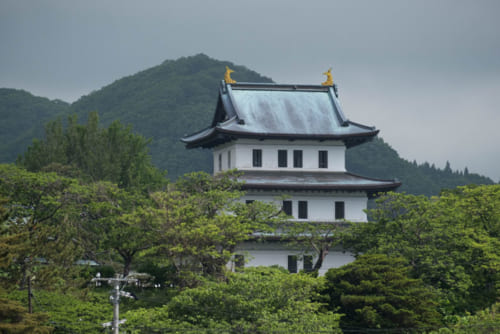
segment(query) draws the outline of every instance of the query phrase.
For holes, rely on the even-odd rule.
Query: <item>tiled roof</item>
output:
[[[330,139],[343,140],[348,147],[361,143],[374,137],[379,132],[374,128],[349,121],[343,114],[340,104],[331,87],[325,86],[286,85],[270,84],[254,84],[246,83],[228,84],[222,82],[219,94],[219,98],[213,121],[210,127],[197,133],[185,137],[181,139],[189,147],[211,147],[236,138],[281,139],[311,139],[326,140]]]
[[[381,192],[394,190],[402,184],[396,180],[383,180],[364,177],[346,172],[317,172],[283,171],[245,171],[238,179],[244,182],[243,189],[250,189],[285,190],[321,190],[330,191],[335,190],[358,191],[366,191],[370,194],[374,194]]]

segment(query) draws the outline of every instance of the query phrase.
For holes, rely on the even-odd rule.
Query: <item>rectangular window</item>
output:
[[[328,168],[328,151],[319,151],[318,160],[318,167],[321,168]]]
[[[235,254],[234,259],[235,267],[236,269],[243,268],[244,266],[245,261],[244,260],[244,255],[239,254]]]
[[[287,150],[278,150],[278,167],[287,167]]]
[[[297,273],[297,256],[295,255],[289,255],[288,258],[288,269],[290,273]]]
[[[219,154],[218,157],[219,171],[223,170],[222,169],[222,154]]]
[[[228,169],[231,169],[231,151],[228,151],[228,158],[227,165]]]
[[[309,272],[312,271],[313,267],[313,256],[309,255],[304,255],[303,258],[303,264],[304,270]]]
[[[246,200],[245,204],[246,202],[246,204],[250,204],[254,202],[254,200]]]
[[[282,209],[284,213],[290,216],[292,216],[292,201],[286,200],[287,201],[283,201],[283,204]]]
[[[345,203],[342,201],[336,201],[335,204],[335,219],[344,219],[345,217]]]
[[[299,201],[298,204],[298,218],[301,219],[307,219],[308,217],[308,205],[307,201]]]
[[[253,167],[262,167],[262,150],[260,149],[253,149],[253,156],[252,154],[253,160]]]
[[[302,150],[294,150],[293,153],[293,162],[294,168],[302,168],[303,165]]]

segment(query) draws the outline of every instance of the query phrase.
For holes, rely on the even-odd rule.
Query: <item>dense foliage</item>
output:
[[[410,269],[403,258],[391,258],[385,255],[376,254],[362,255],[355,261],[340,268],[331,269],[326,273],[327,286],[324,293],[330,297],[330,308],[335,309],[340,306],[338,311],[345,315],[341,320],[341,327],[346,330],[361,330],[381,328],[391,329],[423,330],[441,325],[441,315],[438,311],[438,294],[424,284],[422,280],[410,278],[409,273]]]
[[[230,275],[225,282],[206,282],[201,286],[183,291],[169,302],[160,308],[133,310],[126,314],[128,321],[125,328],[138,330],[138,333],[154,333],[164,331],[223,333],[307,333],[322,332],[337,333],[339,316],[331,312],[321,310],[322,304],[312,301],[318,296],[318,292],[324,284],[323,280],[304,275],[291,275],[284,269],[260,268],[248,268],[244,272]]]
[[[82,189],[76,180],[58,176],[54,173],[32,173],[11,165],[0,165],[0,198],[2,198],[2,206],[6,211],[0,222],[0,268],[1,272],[0,281],[4,286],[16,284],[22,287],[32,283],[36,286],[52,286],[65,285],[64,278],[70,278],[73,273],[69,269],[82,253],[83,249],[80,240],[77,236],[86,234],[79,223],[80,217],[80,200]]]
[[[0,313],[8,315],[9,323],[27,331],[38,323],[40,329],[56,332],[97,333],[100,327],[91,321],[104,322],[112,317],[105,291],[93,298],[83,286],[98,270],[107,275],[141,269],[153,277],[143,274],[141,279],[146,287],[132,288],[143,300],[122,303],[127,315],[129,329],[147,333],[164,330],[240,333],[280,331],[284,332],[333,331],[341,326],[344,331],[409,328],[418,332],[426,330],[444,333],[452,331],[459,333],[484,328],[495,331],[500,325],[497,312],[500,283],[500,186],[469,186],[446,191],[434,198],[393,193],[383,196],[371,213],[375,221],[325,232],[323,225],[313,230],[297,229],[297,233],[308,236],[297,241],[325,251],[335,242],[365,254],[347,266],[329,271],[326,278],[307,274],[292,275],[282,270],[260,268],[232,274],[226,265],[233,257],[236,245],[256,231],[273,232],[271,226],[282,226],[285,218],[278,208],[257,201],[248,205],[236,201],[242,194],[232,172],[214,177],[204,173],[189,173],[163,190],[150,193],[140,192],[105,181],[90,182],[49,172],[30,172],[13,165],[0,165],[0,278],[4,303],[0,307]],[[78,259],[97,260],[102,266],[95,270],[75,265]],[[148,283],[161,283],[162,289],[148,292]],[[12,299],[31,306],[34,316]],[[69,289],[77,294],[64,298],[60,293]]]
[[[443,192],[441,196],[429,199],[428,197],[391,193],[380,198],[376,209],[372,210],[373,222],[356,225],[346,241],[346,246],[350,246],[355,252],[381,254],[390,256],[403,257],[411,268],[410,275],[421,280],[441,293],[441,309],[444,314],[462,314],[483,309],[497,301],[500,295],[500,185],[475,187],[462,187],[455,190]]]
[[[40,312],[30,313],[20,302],[8,298],[0,293],[0,333],[17,333],[22,334],[26,333],[47,334],[52,332],[53,327],[45,325],[49,316]]]
[[[108,128],[100,128],[97,113],[90,113],[86,126],[78,124],[76,116],[69,117],[67,127],[63,128],[61,120],[50,122],[46,125],[45,140],[35,140],[22,157],[18,158],[18,164],[31,171],[53,170],[63,174],[76,175],[89,181],[105,180],[113,182],[124,188],[148,189],[153,190],[160,188],[166,183],[162,173],[151,163],[148,148],[149,141],[142,136],[133,134],[130,127],[125,127],[118,121],[113,122]]]
[[[45,321],[38,323],[37,328],[45,328],[45,332],[41,331],[31,330],[22,333],[102,333],[102,323],[108,322],[112,313],[112,306],[108,301],[108,297],[107,293],[87,293],[67,292],[63,294],[59,292],[47,291],[40,290],[33,293],[34,301],[33,314],[39,317],[43,316]],[[22,304],[26,304],[27,296],[19,291],[12,291],[7,297],[12,301],[16,301]],[[46,327],[40,327],[44,323],[49,325]],[[5,333],[18,333],[12,331]],[[50,330],[46,330],[48,326]]]
[[[212,176],[202,172],[188,174],[178,180],[176,184],[165,191],[152,194],[152,198],[155,202],[160,234],[158,245],[154,252],[174,260],[174,264],[179,274],[198,270],[205,274],[219,277],[224,274],[226,265],[234,254],[237,245],[248,239],[253,232],[262,231],[271,231],[269,223],[282,217],[280,210],[273,205],[259,202],[251,207],[237,201],[243,194],[239,189],[241,185],[234,178],[234,172]]]

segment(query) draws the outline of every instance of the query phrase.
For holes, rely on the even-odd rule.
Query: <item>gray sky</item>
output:
[[[420,0],[364,1],[230,0],[161,0],[89,0],[81,1],[59,0],[0,0],[0,87],[25,89],[36,95],[60,99],[71,102],[120,78],[159,64],[165,60],[202,53],[220,60],[227,60],[254,70],[280,83],[320,84],[326,78],[321,74],[330,67],[340,91],[340,99],[346,116],[353,121],[375,126],[381,130],[380,136],[408,160],[427,161],[442,169],[448,159],[453,170],[469,167],[469,171],[484,174],[498,182],[500,177],[500,111],[498,107],[500,94],[500,0]]]

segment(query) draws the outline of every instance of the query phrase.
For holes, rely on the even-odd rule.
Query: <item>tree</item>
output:
[[[106,252],[113,249],[123,260],[123,275],[128,276],[132,263],[140,251],[146,250],[155,246],[158,239],[157,235],[158,229],[155,224],[153,204],[147,195],[132,190],[122,189],[109,182],[96,182],[90,186],[90,190],[88,201],[88,210],[86,214],[88,220],[86,224],[87,230],[91,230],[96,240],[94,248]]]
[[[131,127],[126,127],[116,120],[108,128],[100,129],[98,114],[94,112],[89,114],[87,125],[79,125],[76,115],[68,118],[68,126],[64,129],[60,119],[48,123],[45,128],[45,140],[35,140],[22,157],[18,158],[17,163],[31,171],[54,170],[60,172],[69,171],[59,166],[68,166],[79,171],[82,177],[91,181],[106,180],[117,184],[122,188],[136,188],[144,190],[160,190],[166,181],[163,174],[157,168],[152,165],[148,150],[150,141],[141,136],[132,133]]]
[[[234,177],[234,172],[219,174],[212,176],[202,172],[187,174],[164,192],[158,192],[152,195],[157,207],[157,215],[160,231],[160,241],[156,251],[167,256],[174,261],[179,273],[186,269],[202,272],[207,275],[223,276],[226,265],[233,255],[237,244],[251,237],[252,233],[259,230],[272,230],[273,219],[279,218],[279,209],[270,204],[260,203],[248,206],[237,201],[243,194],[238,190],[240,185]]]
[[[473,315],[468,315],[460,317],[455,317],[454,323],[448,328],[443,328],[430,334],[474,334],[479,333],[484,334],[497,333],[500,328],[500,302],[497,302],[490,307],[484,310],[482,310]]]
[[[500,202],[500,186],[460,187],[453,191],[444,192],[441,196],[430,199],[422,196],[418,196],[390,193],[380,198],[375,209],[369,211],[375,221],[353,226],[352,234],[345,239],[345,244],[357,253],[378,253],[405,258],[412,269],[410,274],[415,278],[419,278],[442,293],[441,304],[445,313],[450,314],[471,312],[488,307],[498,298],[498,283],[500,279],[500,241],[498,237],[500,216],[499,212]]]
[[[441,324],[441,316],[438,311],[438,294],[425,285],[422,280],[410,278],[409,273],[411,268],[406,265],[406,260],[402,258],[393,258],[378,254],[370,254],[358,257],[355,261],[342,267],[328,270],[326,275],[327,285],[324,293],[330,297],[329,308],[334,311],[339,306],[339,312],[345,314],[341,319],[340,325],[343,330],[350,330],[369,331],[369,329],[389,329],[393,328],[422,331],[429,327],[434,327]]]
[[[338,328],[339,315],[322,309],[322,304],[314,301],[324,284],[324,280],[306,275],[291,275],[286,270],[273,268],[257,267],[259,268],[246,268],[243,272],[235,274],[228,274],[226,281],[220,282],[206,281],[196,288],[184,290],[163,307],[145,310],[130,311],[126,313],[127,321],[123,328],[134,330],[140,329],[139,333],[150,333],[160,329],[165,329],[183,331],[237,333],[268,333],[272,332],[289,333],[321,332],[336,333],[341,332]]]
[[[34,315],[43,315],[43,321],[39,325],[49,325],[52,329],[49,333],[103,333],[102,323],[111,321],[113,313],[112,305],[109,302],[109,296],[107,292],[99,293],[84,291],[66,291],[65,293],[50,291],[44,291],[40,290],[35,292],[36,302],[34,305]],[[18,291],[13,291],[6,296],[11,303],[19,302],[26,303],[26,296]],[[37,333],[34,331],[28,331],[25,333]]]
[[[289,240],[289,245],[293,247],[297,247],[305,253],[313,252],[316,256],[316,260],[314,265],[312,271],[316,272],[320,270],[326,257],[331,249],[341,242],[341,232],[344,228],[345,224],[317,222],[300,222],[288,221],[280,226],[283,232],[281,236],[285,239]]]
[[[8,197],[4,205],[8,210],[8,216],[0,221],[0,243],[3,247],[0,253],[0,270],[4,273],[1,277],[5,284],[18,284],[22,288],[28,286],[28,296],[31,296],[31,285],[58,287],[64,280],[72,275],[72,266],[82,253],[82,249],[79,234],[81,230],[79,200],[80,186],[75,180],[61,177],[53,173],[32,173],[11,165],[0,165],[0,196]],[[31,313],[31,303],[28,309]]]
[[[33,333],[40,334],[46,334],[51,333],[53,328],[45,325],[46,320],[48,318],[46,314],[38,313],[29,313],[27,309],[20,304],[19,302],[0,296],[0,333],[7,334],[29,334]]]

